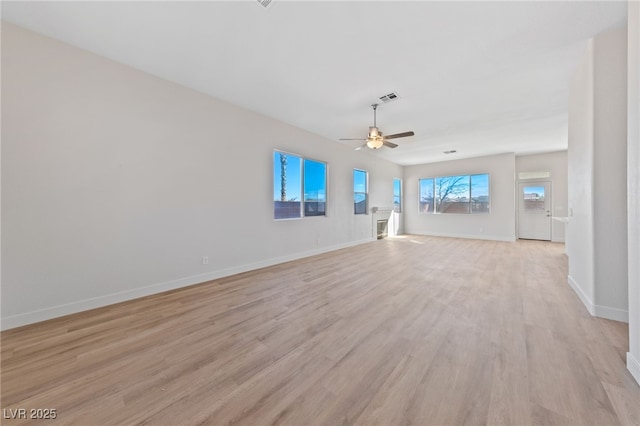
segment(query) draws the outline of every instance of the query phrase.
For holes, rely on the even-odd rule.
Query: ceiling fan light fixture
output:
[[[382,145],[383,147],[383,141],[382,137],[377,137],[373,138],[369,138],[366,143],[367,146],[371,149],[379,149]]]

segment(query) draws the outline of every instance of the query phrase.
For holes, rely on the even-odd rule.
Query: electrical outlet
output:
[[[208,265],[209,263],[209,257],[207,256],[202,256],[202,264],[204,265]]]

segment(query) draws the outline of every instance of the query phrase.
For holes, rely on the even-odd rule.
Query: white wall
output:
[[[591,314],[620,321],[628,321],[626,193],[626,139],[627,95],[626,80],[627,32],[625,28],[604,32],[595,37],[588,47],[584,60],[580,65],[572,82],[569,103],[569,146],[568,150],[570,223],[568,229],[569,282],[579,295]]]
[[[640,2],[630,1],[628,5],[628,76],[627,123],[628,157],[627,161],[628,195],[628,224],[629,316],[629,351],[627,355],[627,366],[636,379],[640,384],[640,195],[640,52]]]
[[[393,178],[403,175],[402,167],[301,130],[3,22],[2,39],[2,329],[12,327],[161,291],[373,239],[372,215],[353,215],[352,172],[354,167],[370,171],[370,206],[393,206]],[[273,221],[272,160],[274,148],[328,162],[328,217]],[[209,256],[210,264],[202,265],[202,256]]]
[[[594,273],[593,260],[594,256],[593,223],[593,71],[593,41],[590,40],[583,58],[579,65],[571,82],[568,109],[568,187],[569,221],[566,238],[566,251],[569,258],[569,282],[593,315],[594,285]]]
[[[626,316],[628,309],[627,216],[626,164],[627,156],[627,28],[602,33],[594,38],[594,212],[595,297],[596,304],[612,310],[610,314],[616,319],[617,315]]]
[[[406,233],[428,235],[508,241],[515,241],[515,158],[513,153],[457,160],[405,167],[405,193],[404,228]],[[424,178],[465,174],[481,174],[490,173],[490,206],[491,212],[487,214],[427,214],[419,213],[419,179]]]
[[[567,150],[549,153],[532,155],[516,156],[516,176],[522,172],[550,172],[551,189],[552,195],[552,216],[557,217],[568,217],[568,184],[567,177],[568,173]],[[551,240],[555,242],[565,242],[565,223],[552,219]]]

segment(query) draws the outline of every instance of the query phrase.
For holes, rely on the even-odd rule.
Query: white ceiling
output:
[[[402,98],[378,108],[378,125],[386,135],[414,129],[416,136],[397,140],[400,146],[395,149],[384,148],[374,153],[394,162],[405,165],[508,152],[522,154],[560,150],[567,148],[567,102],[569,81],[589,38],[606,29],[625,25],[627,2],[506,2],[292,1],[274,0],[266,10],[255,0],[225,2],[2,2],[2,18],[8,21],[334,140],[343,137],[365,137],[373,118],[370,105],[389,92],[396,91]],[[443,155],[443,150],[457,149],[457,154]],[[343,142],[355,147],[359,142]]]

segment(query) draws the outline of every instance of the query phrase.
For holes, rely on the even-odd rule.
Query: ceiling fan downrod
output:
[[[372,104],[372,106],[374,114],[374,127],[377,127],[376,118],[376,112],[378,104]]]

